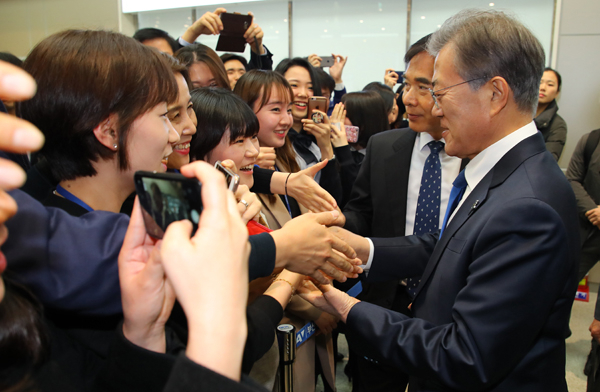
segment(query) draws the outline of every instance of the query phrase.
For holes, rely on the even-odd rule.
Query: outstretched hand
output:
[[[319,282],[324,284],[329,283],[332,278],[344,283],[347,278],[356,278],[362,270],[359,266],[362,262],[355,258],[356,254],[348,244],[330,232],[326,226],[333,225],[340,215],[338,211],[311,213],[302,215],[289,221],[280,229],[270,233],[276,243],[276,265],[301,274],[310,276]]]
[[[353,306],[361,301],[352,297],[328,284],[316,284],[309,280],[305,280],[303,284],[298,288],[297,293],[304,299],[319,309],[336,317],[341,321],[345,323],[349,313]]]
[[[334,198],[314,180],[314,176],[323,168],[328,164],[326,160],[301,171],[294,173],[289,176],[287,187],[287,193],[297,201],[309,210],[315,212],[321,212],[336,210],[337,204]]]

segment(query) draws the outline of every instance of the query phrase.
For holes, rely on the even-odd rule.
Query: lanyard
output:
[[[65,189],[59,184],[56,188],[56,193],[60,194],[62,196],[66,199],[77,204],[85,209],[90,212],[94,211],[90,206],[74,195],[70,192]]]

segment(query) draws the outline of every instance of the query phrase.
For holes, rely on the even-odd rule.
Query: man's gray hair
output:
[[[481,79],[470,82],[470,87],[476,90],[494,76],[499,76],[504,78],[513,92],[515,101],[520,110],[525,113],[536,113],[540,82],[545,66],[545,56],[543,48],[535,36],[521,23],[511,16],[499,11],[469,9],[462,11],[445,21],[439,30],[433,34],[427,45],[427,51],[435,57],[446,44],[453,44],[455,52],[455,65],[457,72],[464,80]]]

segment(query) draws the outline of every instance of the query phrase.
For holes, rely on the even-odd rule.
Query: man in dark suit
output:
[[[443,220],[453,181],[461,170],[461,159],[445,154],[439,118],[431,114],[434,102],[429,90],[433,76],[434,58],[425,50],[430,34],[412,44],[405,56],[406,70],[403,76],[404,80],[403,102],[407,110],[410,128],[392,130],[375,135],[369,141],[364,160],[352,191],[351,200],[344,209],[346,220],[344,228],[356,234],[372,237],[394,237],[419,233],[437,231]],[[397,391],[404,392],[408,379],[408,375],[355,354],[352,344],[350,344],[350,365],[354,392]],[[409,315],[408,306],[412,300],[410,289],[415,287],[419,280],[403,281],[398,280],[370,284],[363,281],[363,291],[359,298],[365,301]],[[438,175],[435,194],[440,196],[430,203],[431,208],[418,207],[419,201],[427,196],[429,172],[433,163],[433,157]],[[421,221],[423,214],[435,216],[431,225],[421,227],[414,222]]]
[[[454,183],[447,215],[441,233],[395,238],[366,239],[338,229],[352,244],[369,271],[369,280],[375,281],[422,275],[412,307],[413,318],[357,300],[329,286],[321,286],[324,293],[307,283],[301,290],[303,296],[336,315],[347,324],[347,336],[363,355],[396,367],[410,375],[409,391],[479,390],[494,391],[566,391],[565,370],[565,339],[569,334],[568,322],[577,282],[579,239],[574,195],[566,179],[545,147],[533,121],[545,56],[539,41],[522,24],[500,12],[465,10],[447,20],[428,42],[428,51],[436,56],[432,95],[436,101],[433,113],[440,117],[448,154],[471,160]]]

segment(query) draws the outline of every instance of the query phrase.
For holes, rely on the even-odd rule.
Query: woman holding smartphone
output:
[[[327,160],[327,165],[315,176],[315,180],[325,189],[332,194],[338,203],[341,201],[342,195],[341,183],[337,169],[331,139],[331,130],[327,113],[319,112],[323,120],[321,123],[315,123],[310,117],[308,106],[311,97],[322,95],[313,67],[304,59],[300,58],[283,59],[274,70],[283,75],[290,85],[293,93],[292,104],[292,110],[293,124],[287,136],[291,141],[296,154],[296,158],[301,170]]]

